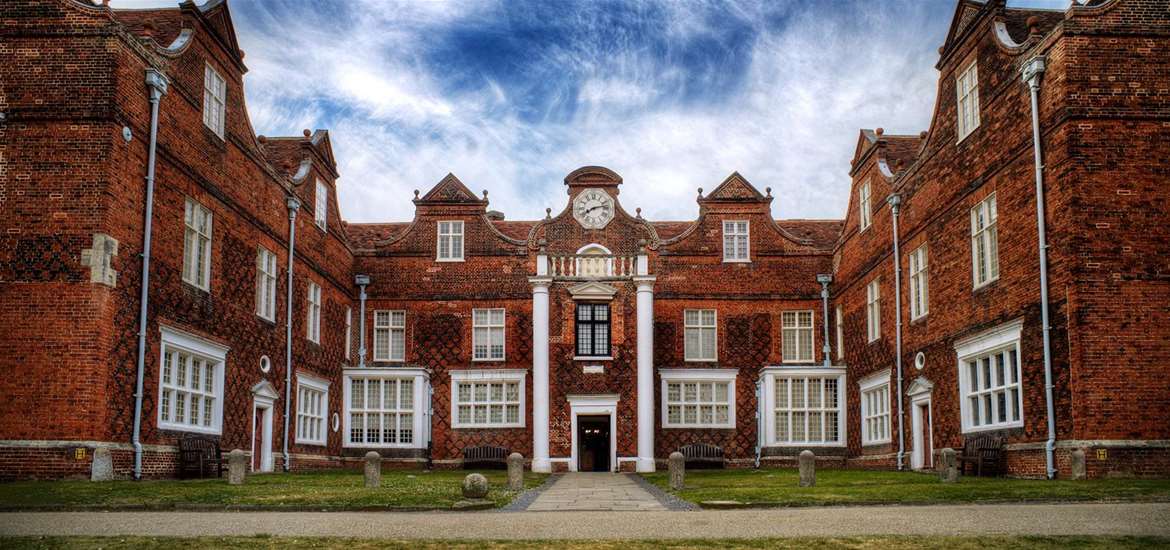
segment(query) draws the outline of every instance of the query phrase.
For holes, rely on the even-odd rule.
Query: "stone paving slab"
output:
[[[878,535],[943,535],[966,536],[993,535],[1105,535],[1170,536],[1170,503],[1121,503],[1117,504],[1064,504],[817,507],[759,510],[604,512],[529,512],[521,513],[475,512],[122,512],[0,513],[0,536],[90,535],[195,536],[240,536],[263,535],[298,537],[330,536],[363,538],[532,540],[537,539],[672,539],[855,536]]]
[[[540,493],[528,507],[526,511],[663,511],[668,509],[659,500],[628,475],[602,472],[571,472],[556,477],[552,485]]]

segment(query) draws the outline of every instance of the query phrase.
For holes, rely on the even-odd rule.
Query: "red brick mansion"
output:
[[[337,163],[326,130],[290,137],[258,137],[250,125],[242,87],[246,66],[226,1],[127,12],[80,0],[7,0],[0,10],[0,479],[88,476],[96,449],[110,449],[118,476],[173,476],[180,440],[201,435],[250,454],[255,471],[342,467],[372,450],[403,467],[459,468],[468,452],[493,448],[522,453],[535,470],[653,471],[671,452],[695,443],[718,448],[726,467],[792,465],[797,452],[811,448],[826,467],[931,469],[940,450],[984,435],[1003,439],[1008,474],[1068,476],[1071,452],[1085,450],[1089,475],[1170,475],[1170,10],[1164,0],[1093,0],[1059,11],[1008,9],[1002,0],[960,0],[937,63],[938,89],[931,127],[917,136],[859,131],[843,220],[773,220],[773,195],[737,173],[702,186],[692,221],[651,221],[621,201],[623,187],[641,185],[603,167],[582,167],[564,177],[565,199],[540,220],[510,221],[452,174],[415,197],[412,221],[349,225],[339,217]]]

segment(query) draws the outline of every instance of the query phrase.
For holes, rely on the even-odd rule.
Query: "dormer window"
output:
[[[226,81],[209,65],[205,65],[204,91],[203,98],[203,123],[222,139],[224,135],[224,128],[226,97]]]
[[[872,224],[870,194],[871,194],[869,181],[868,180],[860,186],[858,191],[859,207],[860,230],[864,231]]]
[[[972,61],[970,65],[962,71],[956,79],[957,105],[957,140],[961,141],[978,127],[980,122],[977,65],[977,61]]]
[[[749,252],[749,222],[745,220],[725,220],[723,223],[723,253],[725,262],[745,262],[750,261]]]
[[[437,231],[437,261],[464,261],[463,249],[464,233],[464,225],[463,221],[439,221]]]
[[[317,227],[324,231],[326,230],[326,225],[328,202],[328,188],[319,178],[316,183],[314,216]]]

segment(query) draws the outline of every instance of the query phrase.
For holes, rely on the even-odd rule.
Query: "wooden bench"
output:
[[[966,474],[966,465],[971,464],[976,476],[982,476],[985,472],[994,475],[1002,474],[1002,466],[1004,438],[999,436],[984,435],[966,438],[963,448],[957,459],[959,463],[959,470],[961,474]]]
[[[476,447],[468,447],[463,449],[463,465],[465,469],[481,468],[496,469],[502,469],[506,468],[506,460],[510,450],[497,446],[478,446]]]
[[[687,468],[703,469],[724,468],[724,453],[722,448],[718,446],[704,443],[696,443],[683,446],[678,450],[683,454]]]
[[[179,443],[179,470],[178,475],[180,479],[209,477],[213,472],[215,477],[222,477],[225,464],[221,450],[215,440],[207,437],[195,436],[181,439]]]

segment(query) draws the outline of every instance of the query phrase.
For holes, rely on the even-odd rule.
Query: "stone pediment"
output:
[[[593,281],[581,283],[570,287],[567,289],[574,300],[612,300],[617,291],[615,287],[604,283]]]
[[[735,201],[758,202],[770,201],[770,197],[766,197],[741,175],[737,172],[733,172],[713,190],[705,197],[699,199],[702,201]]]
[[[478,204],[484,202],[471,191],[453,174],[449,173],[420,199],[424,202],[463,203],[469,203]]]
[[[279,394],[271,383],[266,380],[262,380],[251,388],[251,392],[257,397],[273,400],[278,398]]]
[[[924,377],[921,376],[913,380],[906,393],[908,397],[922,394],[929,394],[932,390],[934,386],[931,382]]]

